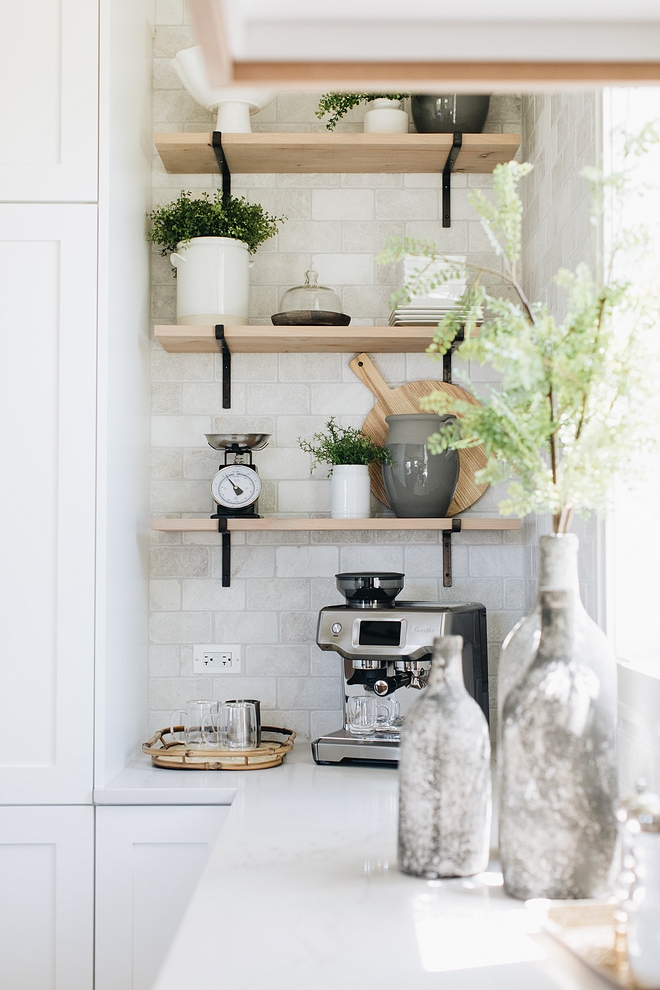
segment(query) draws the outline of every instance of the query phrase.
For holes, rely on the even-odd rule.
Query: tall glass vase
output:
[[[616,696],[616,666],[614,657],[605,634],[587,613],[580,598],[578,575],[578,538],[571,533],[541,536],[539,542],[539,565],[537,598],[531,611],[513,628],[504,641],[498,667],[498,727],[501,732],[501,718],[505,700],[513,686],[523,678],[535,658],[539,643],[541,624],[540,596],[545,591],[565,591],[570,594],[573,608],[572,647],[575,658],[580,662],[591,663],[590,658],[603,658],[597,661],[597,671],[603,691],[614,704]]]
[[[429,878],[473,875],[486,869],[489,857],[490,818],[490,746],[487,722],[479,706],[467,692],[463,680],[462,657],[463,639],[459,636],[445,636],[435,640],[435,648],[428,688],[414,703],[407,713],[401,739],[399,769],[400,782],[398,864],[402,872]]]
[[[504,700],[498,760],[500,784],[500,848],[506,893],[521,899],[540,897],[565,899],[597,897],[605,893],[616,841],[615,803],[617,798],[616,723],[616,698],[614,692],[614,659],[605,641],[600,649],[588,650],[583,640],[578,644],[574,589],[540,592],[541,627],[538,648],[523,675],[519,677]]]

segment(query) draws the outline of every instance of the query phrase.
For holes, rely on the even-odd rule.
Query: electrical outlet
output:
[[[203,644],[193,646],[193,673],[207,673],[216,675],[223,674],[241,674],[241,646],[237,644]]]

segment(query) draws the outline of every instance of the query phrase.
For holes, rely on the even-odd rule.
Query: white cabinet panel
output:
[[[0,210],[0,270],[3,276],[0,297],[0,458],[4,478],[0,490],[0,518],[4,519],[0,576],[0,696],[3,700],[3,744],[0,750],[0,802],[4,804],[91,803],[92,759],[94,604],[96,345],[96,207],[89,205],[1,205]]]
[[[0,34],[0,170],[0,200],[37,201],[93,201],[97,200],[98,90],[98,4],[91,0],[3,0],[0,5],[2,28]]]
[[[92,990],[93,960],[94,821],[92,807],[0,807],[0,985],[8,990]]]
[[[228,806],[200,807],[161,807],[97,807],[96,929],[96,975],[95,990],[150,990],[198,881],[207,858],[229,811]]]

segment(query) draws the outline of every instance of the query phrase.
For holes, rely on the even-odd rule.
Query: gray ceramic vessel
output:
[[[411,102],[412,114],[416,129],[421,133],[451,133],[455,132],[482,133],[488,115],[490,95],[459,94],[435,95],[413,95]]]
[[[394,464],[382,466],[383,480],[390,504],[397,517],[412,518],[431,518],[444,517],[454,496],[459,474],[459,459],[456,450],[447,450],[439,454],[431,454],[428,448],[428,437],[439,430],[442,423],[449,422],[455,417],[430,414],[400,414],[386,417],[389,429],[386,445],[393,455]]]

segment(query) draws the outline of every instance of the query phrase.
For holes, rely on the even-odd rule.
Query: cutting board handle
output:
[[[377,370],[375,366],[366,353],[359,354],[351,361],[349,366],[356,375],[370,390],[378,399],[389,405],[389,401],[392,391],[393,391]]]

